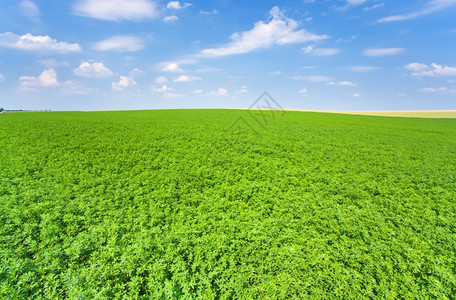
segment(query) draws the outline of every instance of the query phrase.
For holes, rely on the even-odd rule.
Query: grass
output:
[[[226,299],[249,298],[426,298],[453,299],[456,292],[456,120],[397,118],[304,112],[273,112],[230,110],[164,110],[158,111],[100,112],[61,112],[1,114],[0,123],[0,298],[145,298]]]

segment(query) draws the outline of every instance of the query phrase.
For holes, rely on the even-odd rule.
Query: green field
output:
[[[414,298],[456,299],[456,120],[395,118],[307,112],[295,112],[224,110],[163,110],[159,111],[13,113],[0,115],[0,297],[13,299],[36,298],[108,299],[117,298],[190,299],[371,298],[388,299]]]

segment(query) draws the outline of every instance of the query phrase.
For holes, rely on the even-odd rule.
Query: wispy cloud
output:
[[[113,76],[113,72],[106,67],[105,67],[103,63],[99,62],[91,61],[83,61],[78,68],[74,69],[73,73],[79,76],[93,78],[104,78]]]
[[[456,76],[456,67],[452,67],[433,63],[430,65],[414,62],[416,63],[411,63],[404,66],[408,71],[411,71],[411,75],[419,77],[420,76],[430,76],[434,77],[441,76]]]
[[[334,85],[341,86],[345,86],[354,87],[358,86],[358,84],[348,81],[341,81],[337,82],[328,82],[327,85],[330,86],[336,86]]]
[[[150,19],[156,17],[158,14],[156,6],[154,2],[147,0],[78,0],[74,6],[74,13],[78,15],[98,19],[110,21],[131,20],[135,20]]]
[[[303,48],[304,52],[318,56],[327,56],[334,55],[340,53],[340,49],[334,48],[315,48],[311,46],[308,46]]]
[[[62,53],[77,52],[81,51],[81,47],[76,43],[71,44],[66,42],[60,42],[48,36],[35,36],[29,33],[21,36],[10,32],[5,32],[7,33],[0,34],[0,47],[4,47],[28,51],[37,52],[51,52]]]
[[[456,92],[456,90],[453,89],[449,89],[443,86],[442,87],[436,88],[432,88],[426,87],[418,90],[419,92],[430,93],[443,93],[447,92],[454,93]]]
[[[100,51],[104,51],[113,50],[123,52],[131,52],[138,51],[144,48],[143,42],[138,38],[134,36],[128,35],[126,36],[120,35],[118,36],[114,36],[99,42],[94,45],[94,49]]]
[[[302,88],[302,89],[298,91],[299,94],[303,96],[308,96],[308,90],[306,88]]]
[[[217,48],[210,48],[202,50],[199,56],[204,57],[218,57],[246,53],[259,49],[271,47],[273,45],[279,45],[297,43],[302,43],[312,41],[317,41],[329,38],[325,35],[318,35],[310,33],[304,29],[298,29],[299,23],[292,19],[285,17],[284,15],[276,5],[269,11],[271,19],[268,23],[261,21],[255,24],[254,28],[248,31],[234,33],[230,38],[232,42],[225,46]]]
[[[295,80],[299,80],[311,82],[330,82],[331,80],[331,78],[326,76],[319,75],[315,75],[307,76],[297,75],[299,76],[291,76],[290,79]]]
[[[351,67],[347,67],[347,69],[356,72],[367,72],[374,71],[379,69],[379,67],[373,66],[349,66]]]
[[[406,50],[403,48],[372,48],[364,51],[363,50],[363,55],[366,56],[382,56],[395,55],[403,53]]]
[[[390,16],[379,19],[378,22],[382,23],[387,22],[391,22],[409,20],[438,11],[442,10],[453,5],[456,5],[456,0],[432,0],[427,2],[423,8],[419,10],[414,11],[410,13],[395,15]]]
[[[213,11],[200,11],[199,14],[204,15],[214,15],[219,13],[219,11],[215,9],[211,10]]]
[[[363,9],[364,11],[368,11],[384,6],[384,3],[378,3],[380,4],[376,4],[368,7],[364,7]]]
[[[179,18],[177,16],[173,15],[169,16],[167,16],[163,18],[163,21],[166,22],[174,22],[178,20]]]
[[[28,18],[35,22],[39,22],[41,13],[38,7],[33,1],[28,0],[24,0],[19,3],[19,7],[22,14]]]

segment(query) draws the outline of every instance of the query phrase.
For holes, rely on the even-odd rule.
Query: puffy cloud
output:
[[[4,81],[5,79],[4,75],[0,74],[0,82]]]
[[[51,68],[44,70],[38,77],[28,76],[21,76],[19,79],[20,86],[25,90],[34,90],[39,87],[56,87],[60,85],[58,81],[57,75],[55,70],[52,68]]]
[[[197,80],[201,80],[201,78],[200,77],[184,75],[182,75],[180,76],[173,81],[176,82],[189,82]]]
[[[128,35],[124,36],[118,35],[120,36],[114,36],[99,42],[95,44],[94,49],[101,51],[114,50],[124,52],[129,52],[138,51],[144,48],[143,42],[136,37]]]
[[[186,8],[187,7],[193,5],[190,3],[186,3],[183,5],[181,5],[179,1],[172,1],[168,3],[167,6],[168,9],[177,9],[177,10]]]
[[[439,76],[456,76],[456,67],[452,67],[448,66],[440,65],[433,63],[430,65],[423,64],[414,62],[416,63],[411,63],[404,66],[405,68],[406,69],[412,72],[411,75],[416,76],[430,76],[434,77]]]
[[[356,98],[357,98],[362,96],[358,93],[353,93],[353,95],[352,96]]]
[[[150,19],[156,17],[158,14],[155,3],[148,0],[78,0],[74,6],[74,11],[77,15],[109,21],[132,20]]]
[[[112,90],[117,91],[121,91],[126,88],[136,86],[137,84],[132,77],[122,76],[120,76],[120,80],[117,82],[113,82],[112,85]]]
[[[91,61],[85,62],[86,61],[82,62],[78,68],[74,70],[74,74],[85,77],[96,78],[104,78],[113,76],[113,72],[106,67],[102,64],[104,63]]]
[[[319,56],[325,56],[334,55],[340,52],[340,50],[336,48],[315,48],[311,46],[310,46],[303,48],[303,49],[305,53],[310,53]]]
[[[221,88],[217,89],[217,90],[210,93],[209,92],[209,96],[226,96],[228,95],[228,91],[224,88]]]
[[[194,90],[193,93],[193,94],[198,95],[196,94],[201,94],[204,92],[200,89],[196,89],[198,90]]]
[[[173,62],[166,65],[162,68],[162,71],[169,72],[179,73],[183,73],[183,70],[179,67],[180,66],[176,63]]]
[[[372,48],[364,51],[363,50],[363,55],[368,56],[382,56],[395,55],[403,53],[406,50],[403,48]]]
[[[163,21],[166,22],[173,22],[178,20],[178,17],[174,15],[170,15],[172,16],[167,16],[163,18]]]
[[[422,9],[414,11],[410,13],[406,14],[394,15],[382,18],[377,21],[381,23],[390,22],[401,21],[414,19],[419,17],[425,15],[444,9],[456,4],[456,0],[432,0],[428,1]]]
[[[22,14],[27,17],[34,21],[39,21],[40,11],[38,7],[33,1],[28,0],[24,0],[20,2],[19,7]]]
[[[271,19],[269,22],[258,21],[251,30],[233,34],[230,38],[232,42],[225,46],[217,48],[210,48],[202,50],[199,56],[204,57],[214,57],[227,56],[237,54],[247,53],[262,48],[267,48],[273,45],[279,45],[295,43],[302,43],[312,41],[317,41],[329,38],[325,35],[318,35],[307,32],[305,29],[298,29],[299,23],[295,20],[285,17],[278,7],[274,6],[269,12]]]
[[[5,32],[7,33],[0,34],[0,46],[28,51],[47,52],[67,53],[72,52],[77,52],[81,51],[79,44],[75,43],[71,44],[66,42],[60,42],[48,36],[35,36],[29,33],[21,36],[10,32]]]

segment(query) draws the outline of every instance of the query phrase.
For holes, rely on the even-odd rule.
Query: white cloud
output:
[[[228,91],[224,88],[220,88],[218,89],[216,90],[218,91],[214,91],[210,93],[209,92],[209,96],[226,96],[228,95]]]
[[[213,15],[218,14],[218,10],[214,9],[211,11],[200,11],[199,14],[204,15]]]
[[[306,88],[303,88],[297,92],[303,96],[307,96],[308,94],[308,90]]]
[[[4,81],[5,80],[5,76],[1,74],[0,75],[0,82]]]
[[[394,15],[382,18],[377,21],[379,22],[391,22],[409,20],[438,11],[449,7],[456,4],[456,0],[431,0],[426,3],[424,8],[407,14]]]
[[[28,76],[21,76],[19,79],[20,86],[25,90],[36,90],[36,88],[41,87],[56,87],[60,85],[58,81],[57,75],[55,70],[52,68],[51,68],[44,70],[38,77]]]
[[[194,90],[193,93],[194,94],[201,94],[204,92],[200,89],[196,89],[198,90]]]
[[[202,80],[201,79],[200,77],[184,75],[182,75],[180,76],[173,81],[174,82],[189,82],[198,80]]]
[[[366,11],[368,11],[384,6],[384,3],[378,3],[380,4],[376,4],[369,7],[366,7],[362,10]]]
[[[427,87],[420,89],[417,91],[422,92],[432,93],[437,92],[445,92],[449,91],[448,88],[444,87],[436,88],[425,88]]]
[[[167,86],[169,85],[163,84],[161,87],[151,86],[150,90],[153,92],[158,92],[162,93],[171,91],[174,89]]]
[[[268,75],[273,76],[277,76],[282,74],[282,72],[280,71],[276,71],[272,72]]]
[[[167,78],[163,76],[158,76],[160,77],[156,77],[155,82],[154,80],[155,84],[156,84],[160,85],[165,83],[167,82]]]
[[[379,69],[379,67],[371,66],[350,66],[352,67],[347,67],[347,69],[356,72],[367,72],[374,71],[378,69]]]
[[[300,80],[312,82],[327,82],[331,81],[331,78],[326,76],[316,75],[309,76],[305,76],[297,75],[299,76],[294,76],[290,77],[290,79],[295,80]]]
[[[311,46],[306,46],[308,47],[304,47],[303,49],[305,53],[310,53],[319,56],[325,56],[334,55],[340,52],[340,50],[336,48],[315,48]]]
[[[358,93],[353,93],[353,95],[352,96],[356,98],[357,98],[362,96]]]
[[[342,86],[347,86],[354,87],[358,86],[358,84],[348,81],[338,81],[340,82],[335,83],[337,82],[328,82],[327,85],[330,86],[335,86],[333,85]]]
[[[42,60],[38,60],[38,62],[49,68],[51,67],[66,66],[66,67],[71,65],[70,64],[68,61],[59,61],[55,59],[40,59]]]
[[[177,10],[186,8],[187,7],[193,5],[190,3],[186,3],[183,5],[181,5],[179,1],[172,1],[168,3],[167,6],[168,9],[177,9]]]
[[[169,72],[179,73],[183,73],[183,71],[179,66],[177,63],[170,63],[166,65],[162,68],[162,71]]]
[[[452,67],[448,66],[440,65],[433,63],[430,65],[423,64],[414,62],[416,63],[411,63],[404,66],[406,70],[412,71],[411,75],[416,76],[430,76],[434,77],[439,76],[456,76],[456,67]]]
[[[348,81],[341,81],[337,84],[340,86],[347,86],[356,87],[357,85],[358,84]]]
[[[28,51],[47,52],[67,53],[72,52],[77,52],[81,51],[80,45],[76,43],[70,44],[66,42],[60,42],[47,36],[34,36],[30,33],[20,36],[11,32],[7,32],[0,35],[0,46]]]
[[[118,36],[114,36],[99,42],[94,45],[94,49],[99,51],[103,51],[114,50],[122,52],[129,52],[138,51],[144,48],[143,42],[138,38],[134,36],[128,35],[124,36],[120,35]]]
[[[33,1],[28,0],[24,0],[20,2],[19,6],[21,13],[25,16],[29,18],[33,21],[39,21],[40,11],[38,7]]]
[[[155,3],[148,0],[78,0],[74,6],[74,10],[75,14],[88,17],[110,21],[119,21],[124,19],[129,20],[135,20],[150,19],[156,17],[158,14]]]
[[[174,15],[170,15],[172,16],[167,16],[163,18],[163,21],[166,22],[173,22],[178,20],[178,17]]]
[[[204,57],[214,57],[227,56],[237,54],[247,53],[262,48],[267,48],[275,44],[280,45],[295,43],[302,43],[312,41],[317,41],[329,38],[325,35],[316,35],[308,32],[304,29],[298,29],[299,23],[295,20],[285,17],[278,7],[274,6],[269,12],[271,19],[268,23],[261,21],[256,23],[253,29],[239,33],[235,33],[229,38],[233,41],[225,46],[217,48],[210,48],[202,50],[199,56]]]
[[[363,50],[363,55],[368,56],[382,56],[395,55],[403,53],[406,50],[403,48],[372,48],[364,51]]]
[[[100,62],[100,63],[92,61],[86,61],[88,62],[83,61],[78,68],[74,70],[74,74],[85,77],[96,78],[104,78],[113,76],[113,72],[106,67],[105,67],[103,63]]]
[[[112,85],[112,90],[117,91],[121,91],[126,88],[136,86],[137,84],[132,77],[122,76],[120,76],[120,78],[118,82],[113,82]]]
[[[242,85],[244,86],[241,86],[241,89],[237,92],[244,93],[248,93],[248,87],[246,85]]]

